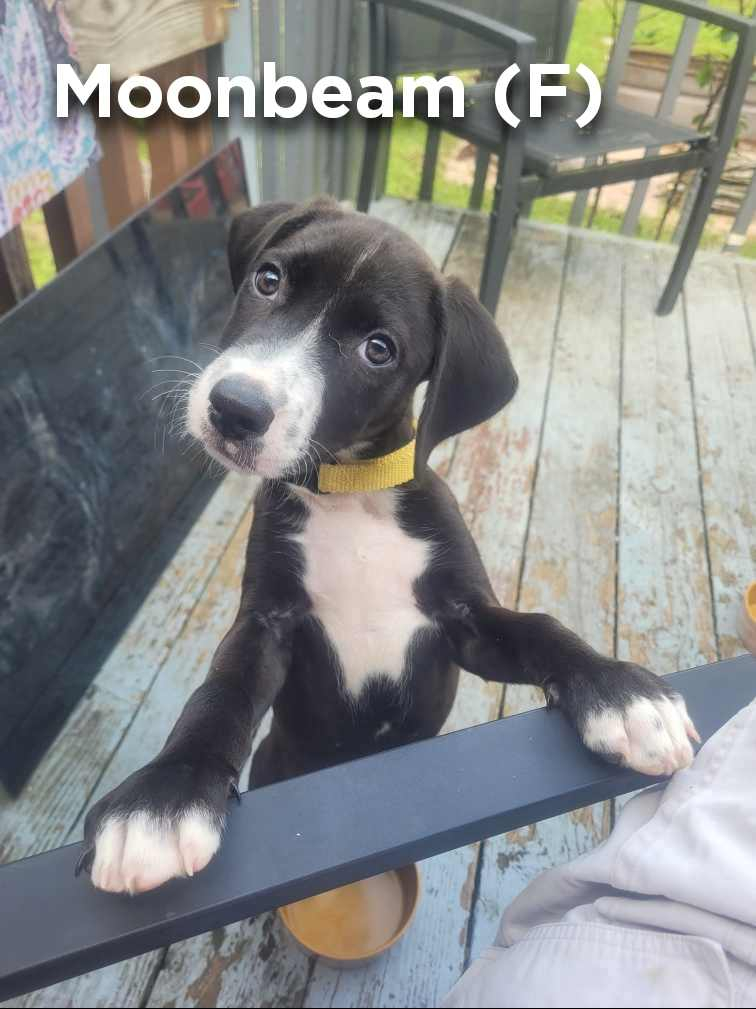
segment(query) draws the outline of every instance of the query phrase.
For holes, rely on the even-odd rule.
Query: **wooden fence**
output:
[[[136,121],[120,113],[114,103],[112,118],[97,120],[97,136],[102,152],[101,160],[62,192],[51,199],[43,207],[44,221],[56,269],[60,270],[145,204],[150,197],[169,186],[190,168],[209,154],[214,146],[209,119],[185,120],[163,112],[148,120]],[[7,310],[35,289],[21,227],[17,226],[0,240],[0,313]],[[197,52],[170,61],[152,70],[151,74],[163,83],[185,73],[206,77],[206,63],[204,52]]]

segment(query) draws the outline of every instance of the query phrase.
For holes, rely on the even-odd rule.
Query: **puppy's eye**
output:
[[[264,264],[256,273],[254,281],[256,289],[262,296],[269,298],[276,294],[279,288],[281,279],[281,274],[277,267],[271,264]]]
[[[365,359],[372,365],[378,367],[389,364],[396,357],[396,349],[394,344],[386,335],[373,335],[363,342],[360,348],[360,350]]]

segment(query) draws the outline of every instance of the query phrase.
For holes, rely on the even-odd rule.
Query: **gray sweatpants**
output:
[[[574,861],[540,874],[505,911],[495,943],[469,968],[443,1003],[444,1007],[725,1007],[756,1007],[756,701],[733,717],[700,751],[691,768],[678,772],[665,788],[647,789],[627,803],[610,837],[601,846]]]

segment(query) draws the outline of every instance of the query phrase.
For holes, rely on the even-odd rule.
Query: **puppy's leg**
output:
[[[282,730],[274,717],[269,733],[257,748],[251,763],[248,784],[249,789],[259,788],[331,766],[339,761],[309,753],[299,748]]]
[[[543,689],[549,703],[560,706],[575,725],[585,745],[610,760],[651,775],[669,774],[690,764],[694,756],[691,740],[700,741],[682,697],[644,667],[602,656],[553,618],[543,614],[522,614],[491,605],[466,607],[446,625],[455,661],[464,668],[494,682],[535,684]]]
[[[236,794],[239,772],[249,753],[252,733],[284,682],[286,662],[278,636],[254,615],[241,613],[215,654],[207,681],[192,694],[159,755],[99,801],[89,812],[85,822],[86,864],[95,886],[108,891],[134,893],[152,889],[174,876],[193,874],[205,867],[219,846],[229,795]]]

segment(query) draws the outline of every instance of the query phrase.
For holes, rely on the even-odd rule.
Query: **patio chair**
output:
[[[656,310],[663,315],[672,310],[701,236],[735,132],[752,69],[756,44],[756,22],[692,0],[652,0],[651,5],[727,29],[737,36],[737,47],[715,125],[708,133],[627,109],[612,100],[603,100],[598,118],[581,130],[573,121],[585,108],[585,97],[569,90],[567,98],[544,100],[542,119],[527,121],[525,88],[513,92],[510,104],[522,123],[514,131],[500,119],[493,101],[494,82],[467,88],[465,118],[453,119],[449,102],[441,103],[440,118],[430,120],[417,103],[415,110],[433,126],[445,130],[498,157],[498,167],[480,295],[481,301],[492,313],[496,307],[518,213],[535,198],[689,170],[698,170],[700,181],[672,270]],[[517,62],[525,79],[530,62],[563,62],[576,3],[556,0],[469,0],[464,7],[439,0],[370,0],[370,72],[395,79],[399,74],[497,66]],[[375,183],[380,126],[368,127],[357,201],[358,210],[368,211]],[[648,152],[641,158],[607,161],[605,155],[642,148]],[[484,179],[479,172],[473,188],[473,204],[482,192]],[[650,153],[672,145],[671,153]]]

